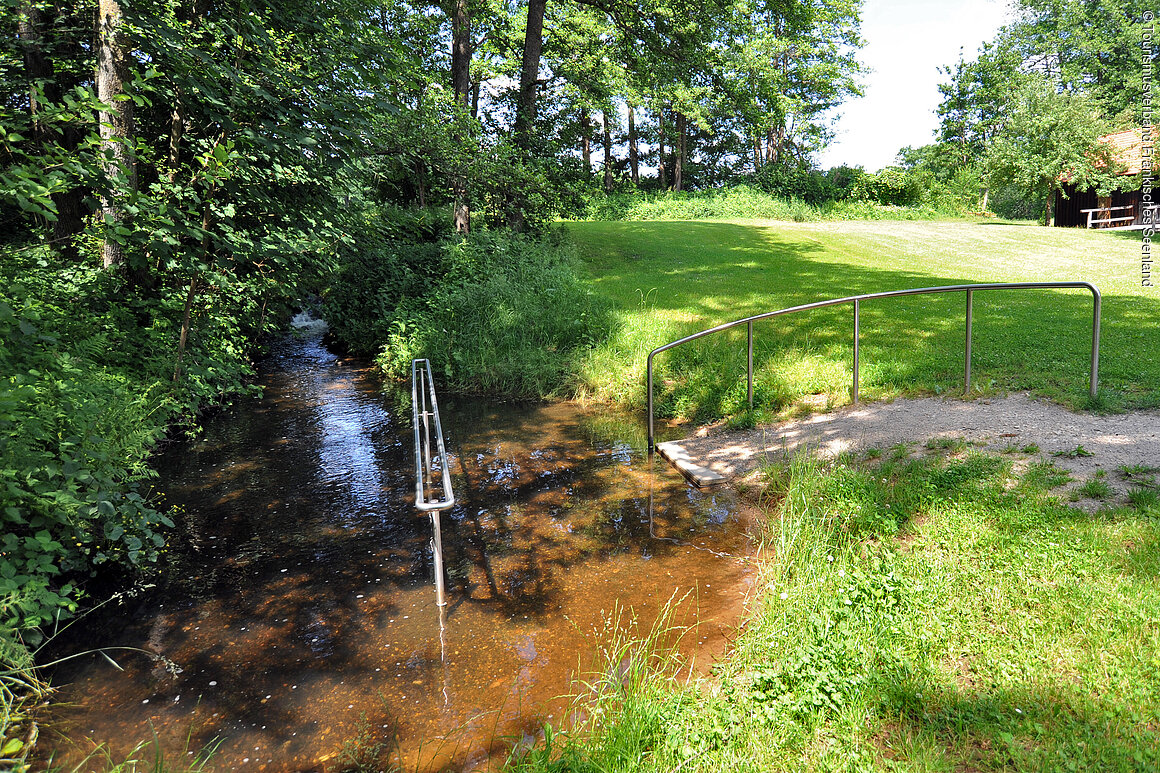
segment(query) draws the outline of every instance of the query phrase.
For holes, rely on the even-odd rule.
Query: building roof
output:
[[[1143,141],[1141,129],[1131,129],[1102,136],[1099,141],[1110,146],[1113,157],[1128,168],[1120,173],[1123,175],[1138,175],[1141,171],[1141,165]]]

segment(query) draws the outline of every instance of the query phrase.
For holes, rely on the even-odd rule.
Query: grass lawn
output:
[[[714,679],[695,679],[656,649],[637,652],[623,682],[624,648],[618,648],[604,678],[594,680],[580,733],[549,737],[549,744],[517,760],[516,771],[1017,771],[1152,771],[1160,769],[1160,516],[1155,496],[1137,498],[1146,505],[1087,514],[1062,505],[1049,489],[1066,476],[1024,455],[983,455],[962,444],[886,449],[824,467],[802,456],[786,467],[771,467],[750,494],[765,504],[770,517],[761,556],[762,579],[731,657],[716,665]]]
[[[851,221],[801,224],[763,221],[685,222],[580,222],[567,225],[602,294],[617,304],[622,324],[616,334],[585,361],[580,375],[587,390],[599,397],[643,405],[645,360],[649,350],[683,335],[743,316],[833,297],[903,288],[989,281],[1092,281],[1104,294],[1100,373],[1101,404],[1110,407],[1160,406],[1160,288],[1141,287],[1140,234],[1131,232],[1105,233],[1001,223]],[[977,292],[974,311],[973,392],[1031,390],[1076,407],[1086,405],[1090,353],[1091,299],[1087,290]],[[880,300],[862,304],[861,398],[962,390],[965,296],[956,294]],[[852,307],[842,306],[760,322],[755,329],[757,419],[782,413],[807,395],[822,395],[829,406],[848,402],[852,361]],[[659,414],[706,420],[744,410],[744,328],[670,351],[658,358]]]
[[[732,652],[703,679],[665,653],[662,631],[633,649],[620,642],[578,706],[578,731],[549,734],[547,743],[512,761],[519,773],[542,771],[1154,771],[1160,764],[1160,469],[1131,468],[1115,472],[1134,483],[1128,505],[1089,513],[1069,508],[1054,492],[1069,476],[1026,450],[984,455],[965,442],[943,441],[920,449],[909,443],[823,464],[804,455],[768,468],[741,488],[767,515],[758,562],[760,579]],[[640,404],[645,357],[651,348],[723,321],[821,299],[900,288],[991,281],[1089,280],[1104,294],[1100,403],[1108,408],[1160,405],[1160,291],[1140,286],[1139,236],[984,223],[860,222],[802,224],[735,222],[576,223],[569,226],[602,294],[618,304],[622,325],[614,340],[590,356],[583,375],[592,392]],[[1028,389],[1076,406],[1086,404],[1091,300],[1084,291],[996,291],[975,296],[974,392]],[[868,398],[961,389],[964,299],[960,296],[889,299],[863,305],[862,393]],[[840,307],[761,323],[757,334],[758,396],[767,418],[811,394],[823,394],[831,406],[849,399],[851,310]],[[667,353],[660,367],[666,413],[700,418],[740,412],[744,395],[744,334]]]

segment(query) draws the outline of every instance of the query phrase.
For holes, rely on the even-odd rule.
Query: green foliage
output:
[[[164,541],[160,531],[174,524],[148,506],[136,488],[145,475],[143,456],[165,425],[149,421],[149,414],[162,408],[155,394],[136,393],[128,379],[102,367],[80,352],[63,345],[23,287],[15,286],[0,296],[0,369],[7,375],[0,384],[0,521],[4,526],[0,549],[0,624],[8,634],[33,644],[39,641],[39,628],[76,609],[77,580],[96,567],[109,563],[136,566],[154,562]]]
[[[483,231],[466,238],[450,238],[430,243],[383,242],[378,249],[353,255],[340,272],[323,308],[337,336],[358,351],[380,352],[376,361],[391,378],[406,378],[413,358],[427,358],[451,389],[540,397],[574,388],[577,357],[608,335],[613,325],[606,303],[597,298],[583,279],[569,250],[558,240]]]
[[[942,210],[930,205],[915,205],[903,206],[886,204],[853,195],[845,199],[829,199],[815,207],[800,199],[784,199],[745,184],[721,189],[675,193],[622,192],[609,195],[597,193],[590,197],[582,219],[597,221],[643,221],[733,219],[764,219],[794,222],[809,222],[823,220],[931,220],[958,216],[962,212],[958,208]],[[913,180],[906,183],[912,194]],[[861,183],[852,183],[851,188],[861,188]]]
[[[798,199],[813,205],[843,197],[834,187],[829,176],[817,171],[803,168],[799,166],[785,166],[777,164],[765,164],[754,177],[754,184],[763,191],[776,197],[789,200]]]
[[[1103,193],[1109,191],[1115,183],[1116,161],[1110,157],[1107,147],[1098,142],[1108,126],[1098,119],[1089,99],[1083,96],[1057,92],[1048,82],[1032,82],[1019,93],[1010,120],[988,148],[984,163],[988,177],[996,183],[1012,185],[1027,194],[1044,196],[1050,201],[1054,193],[1062,189],[1062,181],[1067,180],[1081,189],[1093,188]]]
[[[923,189],[919,181],[900,167],[887,167],[876,173],[863,175],[853,186],[850,194],[852,198],[872,202],[883,205],[907,206],[919,203],[923,195]]]

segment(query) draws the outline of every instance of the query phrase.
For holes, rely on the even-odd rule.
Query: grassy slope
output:
[[[672,673],[633,674],[625,688],[604,684],[583,734],[553,739],[552,748],[527,755],[515,768],[524,771],[992,771],[1146,771],[1160,767],[1160,514],[1153,495],[1142,509],[1117,509],[1090,516],[1060,504],[1047,489],[1060,478],[1040,463],[1019,474],[1014,468],[1027,458],[979,455],[963,445],[920,449],[915,459],[905,447],[860,461],[847,459],[826,470],[799,457],[791,469],[771,469],[760,495],[772,514],[753,613],[732,654],[709,683],[689,683]]]
[[[918,286],[991,281],[1091,280],[1104,294],[1100,384],[1111,405],[1160,405],[1160,290],[1140,287],[1139,234],[1102,233],[1011,224],[956,222],[896,222],[772,223],[764,221],[690,222],[586,222],[567,225],[593,273],[599,291],[620,305],[623,325],[618,335],[589,358],[583,376],[594,394],[639,405],[643,400],[644,363],[648,350],[687,333],[750,314],[833,297]],[[1090,345],[1090,295],[1084,291],[1009,291],[976,294],[973,373],[975,389],[1031,389],[1071,404],[1082,404],[1086,394]],[[908,392],[937,392],[961,389],[964,319],[962,294],[886,300],[863,304],[861,394],[868,400]],[[841,306],[760,323],[755,331],[759,402],[775,412],[805,394],[826,393],[831,403],[846,402],[851,372],[851,309]],[[663,413],[707,418],[740,410],[744,392],[743,330],[729,342],[711,339],[697,351],[675,350],[661,357],[660,376],[668,381],[659,400]]]

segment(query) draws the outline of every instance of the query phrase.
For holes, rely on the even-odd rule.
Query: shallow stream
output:
[[[343,751],[379,746],[406,769],[479,768],[517,740],[534,738],[545,722],[561,723],[574,676],[596,662],[600,645],[630,618],[644,635],[666,601],[684,596],[673,622],[697,625],[681,639],[682,650],[703,663],[724,649],[752,576],[748,517],[728,492],[697,492],[664,463],[638,451],[641,418],[570,404],[507,404],[439,396],[458,505],[442,515],[449,605],[440,613],[433,586],[430,520],[413,510],[414,474],[408,404],[384,390],[364,362],[335,356],[317,335],[288,337],[275,345],[261,367],[264,396],[238,405],[210,421],[201,439],[171,447],[159,462],[164,505],[176,508],[178,527],[160,586],[86,622],[83,646],[135,646],[170,658],[180,673],[141,655],[116,653],[121,672],[103,658],[89,656],[54,675],[65,704],[47,741],[60,760],[78,760],[98,744],[108,744],[116,760],[154,733],[172,759],[217,742],[214,770],[306,771],[343,769]]]

